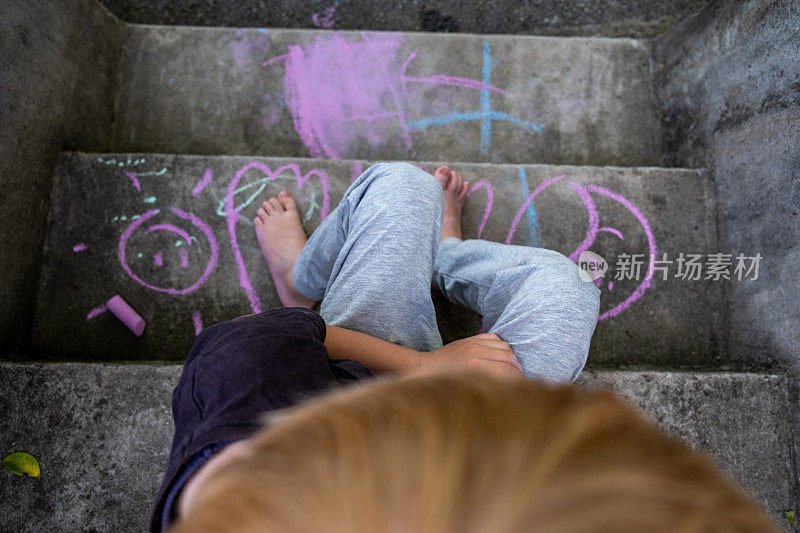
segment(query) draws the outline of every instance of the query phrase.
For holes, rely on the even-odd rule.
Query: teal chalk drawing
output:
[[[534,207],[533,201],[532,200],[525,210],[528,218],[528,225],[531,242],[531,246],[538,247],[542,247],[542,241],[541,234],[538,222],[538,217]],[[527,174],[524,168],[520,166],[518,169],[518,174],[522,192],[522,197],[527,198],[530,194],[527,178]]]
[[[316,201],[316,193],[312,188],[308,198],[309,206],[305,213],[303,218],[303,222],[307,222],[313,215],[314,211],[320,207]]]
[[[135,173],[130,173],[137,177],[146,176],[160,176],[164,175],[167,171],[167,167],[166,169],[165,167],[158,171],[139,172]]]
[[[145,203],[149,203],[151,204],[156,202],[157,200],[158,199],[154,196],[150,196],[150,197],[144,199],[143,202]]]

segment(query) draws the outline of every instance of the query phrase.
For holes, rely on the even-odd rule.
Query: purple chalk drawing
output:
[[[203,178],[196,184],[192,191],[192,195],[196,196],[200,195],[208,184],[210,183],[213,177],[213,172],[211,168],[206,168]]]
[[[161,251],[158,251],[157,253],[153,255],[153,261],[154,265],[159,266],[159,267],[163,265],[163,256]]]
[[[89,311],[89,312],[86,317],[86,321],[92,320],[94,318],[107,311],[107,307],[105,303],[102,305],[98,306]]]
[[[575,182],[569,182],[573,189],[583,201],[589,215],[589,219],[587,232],[585,238],[575,251],[569,255],[569,259],[574,262],[577,262],[581,254],[589,249],[596,239],[599,227],[599,216],[595,205],[591,197],[586,188]]]
[[[191,224],[205,236],[208,242],[210,250],[210,255],[204,271],[196,281],[188,287],[181,289],[160,287],[150,284],[134,274],[126,259],[126,246],[132,235],[146,222],[159,214],[161,210],[157,209],[146,212],[126,227],[120,238],[118,249],[118,258],[124,270],[134,281],[151,290],[176,295],[188,294],[196,290],[206,282],[214,269],[218,259],[219,251],[217,242],[211,227],[193,214],[174,207],[169,210],[180,219],[187,221]],[[188,245],[192,241],[187,233],[171,224],[161,224],[153,226],[148,230],[144,232],[145,236],[155,228],[184,235]]]
[[[410,63],[416,56],[418,52],[414,51],[405,60],[401,69],[400,79],[402,84],[403,93],[407,95],[407,83],[416,83],[436,85],[447,85],[470,89],[477,91],[482,91],[486,90],[494,92],[504,95],[508,95],[507,91],[501,89],[481,81],[473,79],[446,75],[436,75],[424,78],[414,77],[406,75],[407,70]]]
[[[242,166],[231,181],[228,186],[225,198],[225,212],[231,247],[238,269],[240,285],[244,290],[254,313],[261,313],[260,299],[250,281],[238,242],[236,231],[236,226],[240,218],[240,214],[247,204],[235,208],[234,200],[237,190],[237,186],[247,171],[254,169],[260,171],[268,177],[270,181],[274,181],[279,175],[288,170],[294,172],[298,189],[301,189],[311,176],[315,176],[320,180],[323,194],[323,200],[320,212],[321,220],[325,219],[330,208],[330,186],[327,174],[323,170],[313,169],[303,175],[296,163],[286,164],[272,171],[268,165],[257,161],[253,161]]]
[[[651,285],[652,281],[653,263],[653,259],[656,255],[657,249],[655,238],[647,220],[641,212],[627,199],[620,195],[602,187],[594,185],[587,185],[586,188],[589,192],[604,196],[619,203],[635,216],[644,230],[647,237],[650,257],[648,264],[648,269],[643,281],[634,291],[631,295],[622,302],[599,316],[598,320],[604,320],[616,316],[623,311],[629,308],[631,304],[640,298]]]
[[[73,252],[77,253],[80,252],[84,251],[88,249],[88,246],[84,243],[79,243],[73,246]]]
[[[603,227],[598,230],[600,232],[606,232],[611,233],[615,235],[621,240],[625,240],[624,237],[620,231],[614,228],[608,227]]]
[[[599,216],[591,194],[597,194],[608,198],[622,205],[639,221],[647,237],[650,257],[647,273],[641,284],[622,302],[599,316],[600,321],[615,317],[630,307],[632,303],[638,300],[652,284],[653,259],[658,251],[654,235],[645,216],[626,198],[605,188],[594,185],[583,186],[574,182],[569,182],[572,188],[581,199],[589,216],[588,226],[585,238],[569,256],[574,263],[579,256],[593,245],[599,232],[609,232],[624,240],[622,233],[611,227],[599,228]],[[510,244],[517,227],[525,211],[535,197],[551,185],[564,178],[563,174],[546,180],[535,189],[526,199],[515,215],[507,235],[506,244]],[[609,290],[613,289],[613,282],[609,282]],[[594,281],[599,286],[599,279]]]
[[[354,161],[353,163],[353,167],[351,173],[351,183],[355,181],[363,172],[363,167],[361,162],[359,161]]]
[[[480,238],[483,230],[491,213],[493,205],[493,198],[494,196],[492,187],[487,181],[481,180],[474,184],[470,189],[467,195],[469,197],[479,188],[485,188],[487,193],[487,199],[482,220],[477,233],[477,238]]]
[[[145,233],[148,234],[154,231],[168,231],[175,234],[179,235],[187,244],[187,245],[191,245],[191,238],[187,232],[171,224],[158,224],[160,225],[155,225],[148,228]]]
[[[336,23],[335,14],[336,8],[335,6],[331,6],[321,13],[312,13],[312,22],[315,27],[320,28],[328,29],[333,27]]]
[[[535,188],[533,192],[527,197],[517,212],[510,227],[505,243],[510,244],[517,227],[522,217],[535,198],[543,191],[553,184],[564,178],[565,176],[561,175],[548,179]]]
[[[179,252],[180,262],[182,268],[186,268],[188,265],[188,250],[182,248],[177,252]]]
[[[363,139],[374,148],[387,142],[386,136],[389,129],[380,127],[379,121],[396,120],[400,128],[405,149],[412,151],[412,144],[410,134],[391,70],[402,40],[401,34],[362,34],[360,42],[335,34],[319,36],[309,45],[290,45],[285,58],[274,58],[268,62],[285,59],[284,91],[286,103],[293,119],[295,129],[312,156],[340,159],[342,153],[348,153],[352,144]],[[360,121],[358,129],[347,122]],[[391,102],[390,110],[384,106]]]
[[[608,286],[609,291],[613,290],[614,283],[612,282],[614,281],[609,281]]]
[[[199,335],[203,328],[203,324],[201,314],[199,310],[195,310],[192,314],[192,320],[194,327],[196,336]]]
[[[129,172],[125,172],[125,173],[129,179],[130,178],[132,182],[135,189],[139,191],[141,191],[141,185],[135,173]]]

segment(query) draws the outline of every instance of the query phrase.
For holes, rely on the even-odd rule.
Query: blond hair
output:
[[[252,439],[255,452],[212,477],[199,491],[184,520],[172,531],[179,532],[453,532],[590,532],[779,531],[742,491],[716,470],[709,459],[667,436],[611,393],[567,387],[552,388],[526,379],[502,379],[470,373],[382,381],[356,386],[311,401],[282,414]]]

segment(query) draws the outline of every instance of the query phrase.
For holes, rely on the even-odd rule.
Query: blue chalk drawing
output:
[[[492,120],[490,116],[491,111],[490,94],[488,89],[491,79],[492,66],[489,42],[483,40],[483,62],[482,75],[483,87],[480,94],[481,111],[483,115],[483,119],[481,129],[481,155],[488,155],[489,147],[491,143],[491,132]]]
[[[170,78],[168,82],[169,85],[173,84],[175,80],[174,78]]]
[[[491,80],[492,64],[491,50],[488,41],[483,40],[483,47],[482,88],[480,92],[480,111],[453,112],[440,116],[415,120],[407,123],[408,129],[417,130],[425,129],[431,126],[441,126],[453,123],[480,120],[481,124],[481,134],[480,147],[481,155],[488,155],[491,144],[492,122],[497,120],[504,121],[540,134],[544,131],[545,125],[519,119],[504,112],[496,111],[491,108],[490,85]]]
[[[534,207],[534,202],[532,201],[529,205],[526,210],[528,221],[528,226],[531,242],[531,246],[538,247],[543,247],[541,234],[538,222],[538,217]],[[518,169],[518,174],[522,192],[522,197],[527,198],[530,194],[527,178],[527,174],[524,168],[520,166]]]
[[[130,173],[137,177],[146,176],[159,176],[163,175],[167,172],[167,168],[163,168],[159,171],[152,171],[144,172]]]
[[[150,196],[150,197],[144,199],[143,202],[145,203],[149,203],[151,204],[156,202],[157,200],[158,199],[154,196]]]

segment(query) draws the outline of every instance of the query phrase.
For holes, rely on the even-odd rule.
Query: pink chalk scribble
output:
[[[195,310],[192,314],[192,320],[194,327],[196,336],[199,335],[203,328],[203,324],[201,314],[199,310]]]
[[[208,184],[210,183],[213,177],[213,172],[211,168],[206,168],[203,178],[196,184],[192,191],[192,195],[196,196],[200,195]]]
[[[260,299],[250,281],[239,246],[236,228],[241,212],[245,206],[235,207],[234,198],[237,192],[237,186],[249,170],[258,170],[268,177],[269,181],[274,181],[279,175],[288,170],[294,173],[298,188],[302,188],[311,176],[316,176],[320,181],[322,188],[323,200],[320,212],[321,220],[325,220],[330,208],[330,186],[327,174],[323,170],[313,169],[303,175],[296,163],[287,164],[273,170],[267,165],[257,160],[243,165],[237,172],[228,186],[225,198],[225,212],[231,247],[238,269],[240,285],[245,292],[254,313],[261,313]]]
[[[312,14],[312,23],[315,27],[320,28],[328,29],[333,27],[336,23],[335,14],[336,8],[335,6],[331,6],[321,13],[316,13],[316,12]]]
[[[153,261],[154,265],[159,266],[159,267],[163,265],[163,256],[161,251],[158,251],[157,253],[153,255]]]
[[[589,192],[604,196],[619,203],[635,216],[644,230],[648,241],[649,256],[648,269],[643,281],[628,298],[616,306],[602,314],[597,319],[601,321],[616,316],[625,310],[629,308],[632,303],[639,299],[652,284],[653,260],[657,253],[657,247],[654,235],[646,218],[629,200],[624,197],[605,188],[595,185],[587,185],[586,188]]]
[[[154,225],[148,228],[145,233],[148,234],[155,231],[167,231],[178,235],[188,244],[186,245],[191,245],[191,238],[187,232],[171,224],[157,224],[159,225]]]
[[[141,192],[141,185],[135,173],[129,172],[125,172],[125,173],[129,179],[130,178],[135,189]]]
[[[88,246],[84,243],[79,243],[73,246],[73,252],[78,253],[84,251],[88,249]]]
[[[477,238],[480,239],[484,228],[492,211],[494,195],[491,185],[486,180],[480,180],[471,187],[467,195],[469,197],[479,188],[485,188],[487,193],[487,199],[483,217],[477,233]]]
[[[574,262],[577,262],[581,254],[589,249],[596,239],[599,228],[599,216],[595,205],[587,189],[579,184],[574,182],[569,182],[573,189],[582,200],[587,210],[589,217],[587,232],[585,238],[576,250],[569,255],[569,259]]]
[[[614,283],[612,282],[614,281],[609,281],[608,286],[609,291],[613,290]]]
[[[436,75],[424,78],[408,76],[406,74],[409,64],[416,56],[418,52],[414,51],[407,58],[404,62],[401,71],[400,77],[403,93],[407,94],[407,86],[408,82],[435,85],[446,85],[470,89],[477,91],[487,90],[504,95],[508,95],[507,91],[485,83],[483,81],[467,78],[445,75]]]
[[[86,317],[86,321],[92,320],[94,318],[107,311],[107,306],[108,305],[105,304],[98,306],[90,310]]]
[[[599,228],[599,215],[591,194],[595,194],[606,197],[620,204],[632,214],[640,223],[647,237],[650,259],[647,272],[642,283],[624,301],[598,316],[599,322],[616,316],[627,309],[645,293],[652,283],[653,259],[656,255],[657,247],[654,235],[645,216],[626,198],[605,188],[595,185],[589,185],[583,186],[575,182],[569,182],[572,188],[583,202],[589,216],[589,220],[585,238],[569,256],[574,263],[579,256],[593,245],[599,232],[609,232],[624,240],[622,233],[611,227]],[[509,229],[506,244],[510,244],[517,226],[525,211],[535,197],[551,185],[564,178],[563,174],[546,180],[535,189],[526,199],[517,212]],[[609,282],[609,290],[613,289],[613,282]]]
[[[621,232],[618,230],[614,228],[608,227],[603,227],[598,230],[600,232],[606,232],[611,233],[617,236],[619,239],[624,241],[625,239]]]
[[[188,250],[183,248],[182,248],[177,252],[179,252],[180,262],[182,268],[186,268],[188,265]]]
[[[361,41],[335,34],[317,36],[312,43],[305,45],[289,45],[285,60],[284,90],[286,103],[292,117],[295,129],[312,156],[339,159],[357,142],[365,141],[374,148],[389,141],[386,136],[391,129],[378,127],[381,121],[396,120],[400,127],[405,150],[413,150],[410,134],[391,70],[402,40],[401,34],[361,34]],[[347,122],[360,121],[358,129]],[[388,102],[392,108],[385,108]]]
[[[134,281],[151,290],[176,295],[187,294],[196,290],[206,282],[216,266],[219,255],[219,248],[213,232],[209,225],[193,214],[173,207],[169,210],[177,217],[190,223],[205,236],[209,244],[210,254],[205,270],[195,282],[186,288],[180,289],[169,287],[160,287],[150,284],[134,274],[126,259],[126,247],[131,236],[148,221],[160,213],[160,209],[154,209],[143,214],[126,227],[121,236],[118,247],[118,258],[124,270]],[[183,235],[185,232],[171,224],[162,224],[153,226],[144,233],[150,233],[154,228]],[[191,242],[191,238],[186,234],[187,244]]]

